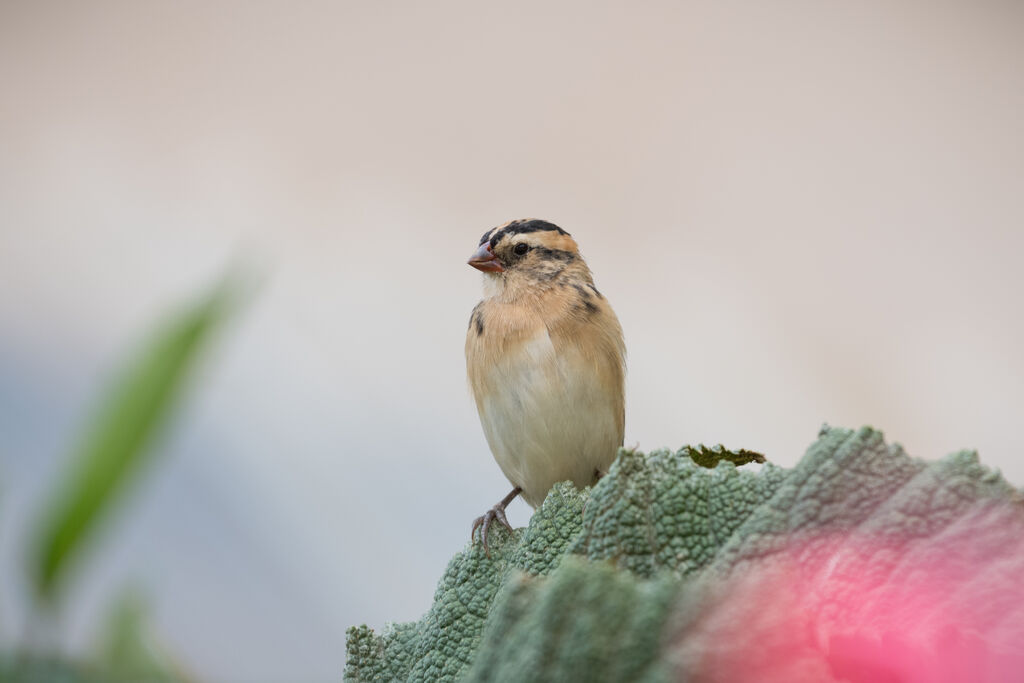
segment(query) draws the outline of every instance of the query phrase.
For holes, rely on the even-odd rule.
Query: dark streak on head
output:
[[[567,263],[571,262],[576,259],[576,254],[570,251],[551,249],[544,247],[536,247],[533,249],[542,259],[559,261]]]
[[[477,312],[475,315],[475,322],[477,334],[478,336],[482,335],[484,330],[484,326],[481,313]]]
[[[544,231],[554,231],[562,235],[570,236],[569,234],[558,226],[546,221],[538,219],[531,220],[519,220],[513,221],[495,232],[490,239],[492,249],[496,246],[504,236]],[[483,238],[488,237],[486,233]],[[480,242],[483,244],[484,240]]]
[[[536,246],[531,248],[528,254],[535,255],[524,263],[527,267],[527,271],[533,276],[543,282],[550,282],[563,273],[578,257],[575,253],[568,251]],[[560,286],[568,286],[563,283],[559,283]]]
[[[593,283],[588,283],[588,286],[600,300],[604,298],[602,294],[601,294]]]

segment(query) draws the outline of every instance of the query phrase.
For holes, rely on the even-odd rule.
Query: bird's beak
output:
[[[504,269],[500,261],[493,253],[489,242],[485,242],[479,248],[470,258],[467,263],[471,266],[483,272],[502,272]]]

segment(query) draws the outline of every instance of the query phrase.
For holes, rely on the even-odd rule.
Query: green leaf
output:
[[[52,605],[62,581],[101,521],[103,514],[131,482],[151,453],[156,437],[172,412],[198,355],[233,303],[236,290],[233,279],[228,278],[200,301],[172,318],[146,347],[135,361],[129,364],[107,397],[103,400],[86,436],[73,454],[56,489],[42,507],[34,541],[35,552],[30,570],[37,597]]]

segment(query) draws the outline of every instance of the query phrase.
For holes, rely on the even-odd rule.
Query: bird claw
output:
[[[496,520],[510,532],[514,530],[508,521],[504,511],[496,507],[489,510],[483,515],[475,519],[471,533],[471,539],[475,539],[477,529],[480,529],[480,539],[486,555],[490,557],[488,541],[488,532],[492,523]]]
[[[510,532],[514,531],[505,514],[505,508],[513,498],[521,492],[521,488],[517,487],[504,499],[482,515],[474,520],[471,531],[471,543],[475,541],[477,530],[480,529],[480,539],[487,557],[490,557],[489,546],[487,541],[489,529],[492,523],[496,520]]]

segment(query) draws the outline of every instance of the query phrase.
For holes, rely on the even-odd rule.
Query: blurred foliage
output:
[[[210,293],[166,322],[133,362],[126,365],[109,394],[102,399],[81,443],[74,448],[51,495],[42,503],[31,543],[28,578],[35,591],[34,613],[30,615],[30,626],[57,616],[66,589],[115,504],[138,480],[138,473],[160,452],[153,448],[163,428],[172,415],[198,359],[216,329],[236,306],[239,289],[236,278],[228,277]],[[37,683],[171,683],[189,681],[149,628],[145,603],[138,591],[129,591],[116,601],[98,639],[95,655],[88,661],[71,660],[59,654],[45,651],[32,641],[36,629],[29,629],[29,638],[16,653],[0,653],[0,682]]]
[[[148,683],[185,683],[189,678],[185,675],[180,666],[161,644],[159,638],[153,633],[148,620],[149,611],[143,593],[137,590],[126,590],[115,602],[97,643],[95,665],[97,669],[114,674],[118,680],[131,681],[144,681]]]
[[[38,597],[45,601],[54,601],[64,573],[71,566],[102,515],[144,462],[156,452],[151,446],[160,428],[168,418],[197,355],[225,310],[227,288],[223,285],[197,305],[183,312],[158,335],[137,361],[130,365],[109,396],[103,402],[87,436],[74,454],[64,473],[64,479],[44,506],[31,576]]]
[[[13,656],[0,659],[0,681],[14,683],[112,683],[110,676],[101,674],[86,665],[55,656],[41,656],[22,654],[17,654]]]

